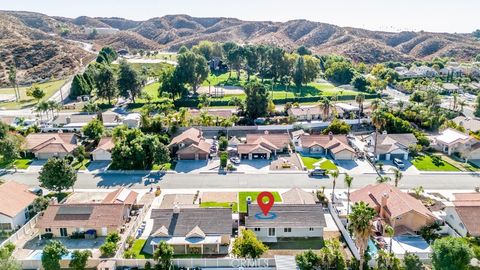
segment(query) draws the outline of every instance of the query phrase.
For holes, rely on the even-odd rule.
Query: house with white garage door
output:
[[[113,138],[111,137],[103,137],[99,142],[96,148],[91,152],[92,158],[92,160],[97,161],[110,161],[112,160],[111,151],[113,149],[114,145]]]
[[[435,137],[435,147],[439,150],[449,155],[451,155],[455,153],[459,153],[461,157],[468,160],[475,159],[480,159],[480,141],[473,137],[469,135],[453,129],[449,128],[442,131],[440,135]]]
[[[26,151],[34,154],[37,159],[48,159],[54,157],[64,158],[66,155],[71,154],[78,146],[77,136],[73,133],[36,133],[34,134],[29,134],[26,138],[24,147]]]
[[[318,156],[329,156],[336,160],[353,160],[356,155],[355,151],[350,145],[348,139],[345,135],[335,135],[331,134],[325,135],[315,135],[303,134],[294,142],[296,151],[300,152],[305,155]]]
[[[409,157],[409,146],[414,145],[418,142],[416,138],[412,133],[392,134],[383,133],[377,135],[376,140],[378,144],[375,150],[375,133],[372,133],[367,139],[366,151],[370,153],[376,154],[376,160],[392,160],[396,158],[403,160],[407,160]]]

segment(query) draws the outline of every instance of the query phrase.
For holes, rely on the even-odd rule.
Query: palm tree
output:
[[[339,176],[339,171],[337,170],[332,170],[328,173],[332,176],[333,180],[333,185],[331,201],[333,205],[334,201],[336,181]]]
[[[61,108],[62,107],[60,103],[53,100],[51,100],[46,102],[47,104],[48,110],[50,110],[52,114],[52,119],[55,115],[55,113],[56,111],[58,116],[58,112]]]
[[[360,125],[361,115],[363,112],[363,103],[365,99],[365,95],[361,93],[357,95],[356,94],[355,100],[359,106],[358,117],[358,118],[359,123]]]
[[[372,122],[375,127],[375,136],[374,155],[376,159],[377,157],[377,145],[378,133],[381,128],[386,124],[386,120],[384,115],[381,111],[377,110],[375,110],[372,115]]]
[[[377,180],[377,183],[385,183],[391,181],[391,178],[387,176],[378,176],[376,180]]]
[[[455,92],[453,94],[453,111],[456,111],[458,102],[458,94],[459,93]]]
[[[464,107],[466,104],[465,99],[464,101],[463,99],[459,101],[460,111],[460,113],[463,113],[464,109]]]
[[[350,221],[349,226],[354,235],[356,244],[359,250],[360,256],[360,264],[359,269],[363,270],[364,258],[369,238],[372,232],[372,221],[376,214],[375,210],[367,205],[365,202],[361,201],[355,203],[352,208],[352,212],[349,216]]]
[[[378,99],[374,99],[371,103],[371,107],[372,111],[374,111],[378,109],[380,107],[381,103],[380,99],[376,98]]]
[[[320,102],[320,107],[324,116],[324,120],[326,120],[328,117],[330,113],[330,110],[332,106],[331,101],[327,98],[323,97]]]
[[[395,232],[393,227],[389,225],[386,225],[384,229],[385,232],[390,239],[389,248],[389,252],[392,253],[392,243]]]
[[[8,72],[8,78],[11,85],[14,90],[16,99],[16,102],[18,102],[20,98],[20,94],[18,89],[17,80],[17,74],[16,69],[14,66],[10,66]]]
[[[48,114],[49,106],[47,102],[43,101],[42,101],[38,103],[36,107],[36,111],[40,113],[41,123],[42,121],[42,113],[46,113],[46,117],[48,121]]]
[[[354,178],[346,173],[345,172],[344,181],[344,182],[347,188],[347,226],[348,224],[348,218],[350,207],[350,189],[352,185]]]
[[[395,187],[398,187],[398,184],[403,176],[402,172],[397,168],[390,168],[389,170],[393,172],[394,174]]]

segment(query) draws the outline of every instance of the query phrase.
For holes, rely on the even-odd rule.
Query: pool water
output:
[[[34,260],[41,260],[41,259],[43,252],[44,251],[39,250],[34,252],[29,256],[29,259]],[[71,260],[72,258],[72,254],[70,251],[69,253],[63,256],[62,255],[62,260]]]
[[[376,255],[378,253],[378,249],[375,244],[370,238],[368,241],[368,253],[372,256]]]

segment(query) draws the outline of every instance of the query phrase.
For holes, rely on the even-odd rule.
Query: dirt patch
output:
[[[431,211],[439,211],[444,209],[445,207],[445,205],[441,202],[428,197],[422,195],[418,196],[414,193],[409,193],[411,196],[421,201],[425,207]]]
[[[203,202],[217,202],[221,203],[224,202],[226,203],[231,202],[235,202],[238,200],[237,197],[237,193],[235,192],[203,192],[201,196],[202,203]]]

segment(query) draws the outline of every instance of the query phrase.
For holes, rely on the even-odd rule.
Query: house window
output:
[[[459,226],[463,229],[465,229],[465,227],[463,223],[459,223]]]
[[[310,226],[309,231],[314,231],[314,229],[315,228],[311,227]]]
[[[287,233],[289,233],[293,230],[290,228],[284,228],[284,232]]]
[[[45,232],[47,233],[51,233],[52,231],[52,229],[50,228],[45,228]]]
[[[11,224],[12,223],[0,223],[0,230],[10,230],[12,229]]]
[[[255,233],[256,232],[258,232],[262,229],[258,228],[254,228]]]

